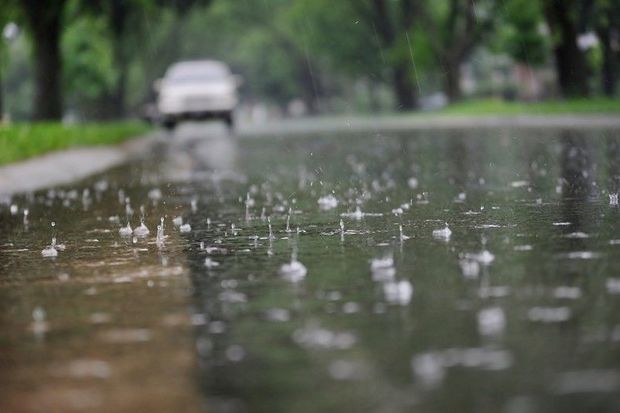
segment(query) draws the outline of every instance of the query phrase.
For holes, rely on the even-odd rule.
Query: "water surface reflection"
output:
[[[204,205],[195,216],[188,255],[195,287],[195,310],[201,321],[197,328],[197,348],[201,361],[203,390],[215,411],[409,411],[415,407],[428,411],[555,411],[596,408],[608,412],[618,408],[618,302],[614,286],[617,251],[614,240],[617,209],[609,205],[607,191],[617,191],[610,177],[616,175],[617,159],[608,148],[619,138],[617,132],[562,131],[548,132],[485,131],[373,135],[241,141],[239,173],[247,180],[224,183],[217,203],[203,192]],[[294,283],[278,275],[278,269],[295,253],[308,270],[306,278]],[[330,193],[338,199],[338,208],[321,212],[316,200]],[[432,232],[448,222],[452,234],[447,242],[432,238]],[[373,213],[358,220],[340,216],[357,209]],[[372,269],[372,259],[392,257],[382,269]],[[273,239],[269,238],[267,216],[273,224]],[[204,267],[206,257],[220,265]],[[200,249],[200,242],[218,249]]]
[[[447,132],[325,134],[275,138],[239,138],[189,125],[155,150],[155,158],[142,158],[75,186],[14,199],[0,206],[1,325],[0,362],[9,367],[0,377],[5,393],[15,393],[19,385],[43,389],[51,376],[73,371],[97,372],[94,383],[115,383],[119,369],[110,356],[120,347],[124,355],[141,354],[142,377],[155,365],[166,371],[175,370],[170,358],[163,356],[154,364],[151,356],[185,348],[183,329],[191,325],[202,393],[210,411],[255,412],[378,411],[483,412],[617,411],[620,407],[620,242],[617,205],[610,201],[618,190],[620,164],[619,131],[456,130]],[[133,226],[139,221],[139,206],[143,204],[151,236],[135,241],[118,237],[128,203],[134,208]],[[50,220],[55,219],[67,250],[54,260],[44,260],[39,251],[50,242]],[[85,386],[73,376],[69,385],[97,393],[84,399],[102,402],[99,385]],[[44,343],[35,340],[30,323],[50,322]],[[168,237],[162,246],[155,242],[155,227],[164,215]],[[11,212],[11,203],[30,210],[30,228]],[[282,265],[299,259],[308,273],[292,275]],[[189,299],[192,318],[184,321],[177,308]],[[171,222],[178,216],[192,228],[184,233]],[[72,364],[74,354],[86,354],[86,364]],[[176,280],[178,289],[152,288]],[[188,273],[191,289],[176,277]],[[46,310],[46,318],[32,312],[38,305]],[[99,343],[84,353],[78,349],[86,343]]]

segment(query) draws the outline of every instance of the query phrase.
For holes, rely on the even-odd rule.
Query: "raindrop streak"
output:
[[[400,241],[404,241],[410,239],[410,237],[406,235],[404,235],[403,231],[403,227],[401,223],[399,226],[399,237]]]
[[[160,217],[160,225],[157,226],[156,244],[161,247],[164,243],[164,241],[166,237],[164,233],[164,217]]]
[[[291,232],[290,227],[290,219],[292,210],[293,209],[289,208],[287,218],[286,224],[286,228],[285,232],[288,233],[290,233]]]
[[[273,236],[271,220],[270,217],[267,217],[268,225],[269,234],[268,237],[269,240],[273,240],[275,237]]]
[[[405,33],[409,50],[413,69],[415,79],[418,90],[418,96],[422,96],[421,86],[420,86],[416,65],[414,59],[413,50],[407,30]]]
[[[45,248],[41,251],[41,255],[44,257],[57,257],[58,255],[58,251],[60,248],[60,250],[64,249],[64,245],[62,246],[58,246],[57,243],[54,229],[56,225],[56,224],[53,220],[51,223],[52,231],[52,233],[51,244]]]

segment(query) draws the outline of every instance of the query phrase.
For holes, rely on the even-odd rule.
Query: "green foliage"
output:
[[[541,29],[543,22],[542,8],[540,1],[522,0],[507,0],[503,6],[502,13],[503,23],[500,27],[499,32],[499,42],[496,46],[499,51],[504,51],[517,61],[523,63],[533,66],[538,66],[548,61],[549,51],[549,40],[546,38]]]
[[[483,49],[510,56],[509,66],[515,61],[535,66],[551,64],[550,35],[544,31],[543,5],[549,0],[436,0],[432,1],[390,0],[66,0],[62,43],[64,92],[67,107],[86,118],[109,111],[120,101],[133,113],[137,113],[146,101],[154,99],[153,81],[162,76],[168,65],[178,60],[212,58],[225,61],[246,80],[241,91],[246,102],[262,101],[284,106],[293,99],[302,98],[308,103],[318,96],[330,108],[340,108],[389,106],[396,89],[393,84],[396,68],[405,73],[405,86],[415,86],[417,80],[422,95],[428,95],[441,88],[446,91],[464,63],[475,60],[473,53]],[[32,94],[32,71],[23,58],[30,53],[32,37],[23,35],[18,41],[23,50],[8,50],[11,62],[2,72],[7,106],[14,118],[26,118],[30,106],[27,102]],[[592,28],[615,24],[618,6],[614,0],[592,0],[593,12],[587,23]],[[392,38],[387,40],[378,25],[376,4],[384,4]],[[0,11],[0,23],[19,9],[17,0],[7,0],[7,7]],[[589,53],[593,68],[601,65],[601,52],[597,49]]]
[[[26,119],[30,116],[33,91],[32,82],[32,69],[30,63],[30,50],[28,41],[24,36],[20,36],[7,46],[6,55],[10,56],[10,60],[3,70],[2,77],[4,97],[4,106],[6,113],[10,113],[13,119]]]
[[[596,99],[574,99],[555,101],[549,101],[533,103],[528,103],[508,102],[496,99],[474,100],[453,104],[438,112],[442,115],[516,115],[526,114],[534,115],[594,113],[607,114],[620,114],[620,99],[594,98]]]
[[[293,38],[299,47],[306,47],[318,56],[325,59],[330,67],[345,75],[379,78],[383,77],[387,62],[387,58],[376,33],[364,18],[358,7],[350,1],[310,0],[301,0],[294,3],[286,17],[290,21],[289,26],[295,30]]]
[[[105,145],[115,144],[143,134],[149,130],[149,125],[137,122],[116,122],[118,123],[84,124],[67,126],[59,123],[40,123],[5,125],[0,127],[0,165],[24,159],[48,152],[74,147]]]
[[[78,104],[89,99],[93,100],[109,92],[113,87],[117,77],[117,72],[113,62],[110,40],[106,32],[105,21],[101,18],[87,16],[77,20],[66,28],[63,35],[62,48],[64,66],[63,70],[64,84],[68,95]]]

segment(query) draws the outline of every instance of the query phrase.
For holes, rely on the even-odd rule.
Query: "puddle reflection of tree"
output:
[[[596,210],[596,206],[592,201],[598,197],[598,189],[595,185],[596,179],[595,155],[594,148],[598,141],[588,138],[583,132],[574,130],[562,130],[559,135],[559,141],[561,146],[560,159],[560,173],[562,184],[562,192],[560,208],[561,220],[570,224],[557,227],[564,238],[558,245],[562,254],[566,254],[590,251],[591,245],[590,237],[596,232],[600,222],[600,217]],[[561,258],[557,270],[559,275],[568,280],[577,280],[582,278],[585,272],[590,266],[590,260],[565,259]]]
[[[588,213],[588,200],[593,194],[593,154],[589,143],[581,132],[575,131],[562,131],[560,135],[561,149],[560,161],[562,185],[561,212],[564,221],[571,223],[562,229],[565,234],[581,232],[585,232],[585,228],[592,217]],[[573,238],[572,247],[585,247],[585,239]]]
[[[617,193],[620,191],[620,134],[609,131],[606,134],[605,140],[607,163],[607,188],[610,194]]]

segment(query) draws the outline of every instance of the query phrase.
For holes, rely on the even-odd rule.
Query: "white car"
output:
[[[155,88],[159,93],[157,104],[157,110],[164,126],[169,129],[173,129],[179,121],[190,119],[210,119],[214,118],[224,120],[229,127],[233,127],[233,112],[238,102],[237,89],[240,83],[240,78],[232,74],[227,65],[221,62],[209,60],[178,62],[169,67],[163,79],[156,81]]]

